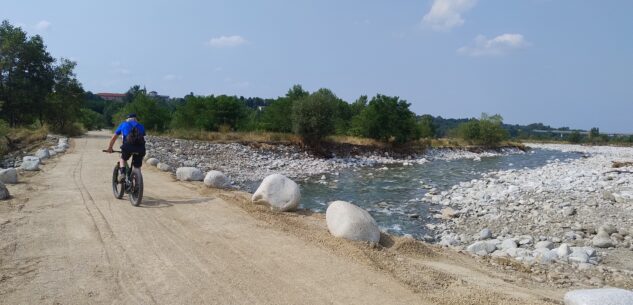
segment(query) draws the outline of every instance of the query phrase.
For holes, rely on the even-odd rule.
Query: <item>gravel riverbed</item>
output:
[[[612,169],[612,161],[633,161],[633,148],[605,147],[591,147],[572,145],[547,145],[531,144],[535,148],[582,152],[584,158],[568,161],[556,160],[541,168],[490,172],[479,179],[461,183],[448,191],[427,193],[426,201],[443,206],[434,216],[445,221],[437,225],[431,225],[437,234],[436,239],[442,245],[466,251],[478,256],[508,259],[519,263],[537,274],[542,273],[541,278],[564,286],[573,283],[582,283],[588,286],[612,285],[629,288],[633,287],[633,172],[633,167]]]
[[[431,216],[441,222],[427,225],[434,234],[429,240],[457,251],[463,251],[502,268],[529,272],[536,281],[547,282],[562,287],[580,286],[597,287],[608,285],[633,289],[633,173],[633,167],[612,169],[612,161],[633,161],[633,148],[595,147],[573,145],[529,144],[534,148],[578,152],[582,154],[582,158],[571,160],[555,160],[542,167],[489,172],[474,180],[460,183],[445,191],[430,190],[422,200],[433,207]],[[294,146],[261,144],[215,143],[157,137],[147,137],[148,157],[156,158],[170,167],[172,171],[181,166],[195,166],[205,171],[220,170],[229,176],[235,188],[244,189],[250,181],[259,181],[272,173],[279,173],[299,181],[322,174],[333,174],[346,169],[384,164],[422,164],[428,162],[466,158],[477,160],[501,154],[524,153],[515,149],[492,152],[475,153],[461,150],[435,149],[419,155],[393,157],[386,153],[367,152],[352,156],[343,156],[326,159],[316,157]]]

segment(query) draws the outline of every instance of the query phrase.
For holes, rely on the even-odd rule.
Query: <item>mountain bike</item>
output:
[[[126,177],[119,182],[120,166],[118,160],[113,170],[112,179],[112,188],[115,198],[120,199],[123,197],[124,193],[128,193],[128,198],[133,206],[138,206],[141,204],[143,195],[143,177],[140,168],[132,167],[128,166],[128,162],[126,160],[124,171]],[[121,151],[112,151],[114,152],[121,153]],[[103,150],[103,152],[108,152],[107,150]],[[132,153],[133,155],[137,153]]]

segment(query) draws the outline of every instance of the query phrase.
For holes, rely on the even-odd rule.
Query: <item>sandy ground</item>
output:
[[[264,207],[250,204],[246,193],[204,189],[199,183],[179,183],[167,174],[144,166],[145,197],[142,207],[132,207],[127,200],[115,200],[110,189],[111,170],[118,156],[101,153],[110,136],[100,131],[74,140],[69,153],[48,162],[39,173],[21,176],[21,184],[8,186],[14,198],[0,203],[0,304],[558,304],[564,292],[532,281],[530,274],[505,273],[485,266],[467,255],[438,249],[412,240],[383,236],[380,244],[375,246],[333,238],[327,232],[323,215],[308,213],[275,213]]]

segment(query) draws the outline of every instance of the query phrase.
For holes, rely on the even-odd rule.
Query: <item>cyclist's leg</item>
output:
[[[132,157],[132,166],[140,169],[142,166],[143,159],[145,155],[145,150],[139,150],[139,151],[133,154]]]
[[[121,146],[121,157],[119,163],[121,172],[119,172],[124,174],[125,166],[126,163],[132,156],[131,152],[129,151],[125,145]]]

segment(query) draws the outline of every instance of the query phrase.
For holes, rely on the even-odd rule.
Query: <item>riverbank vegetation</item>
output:
[[[75,73],[76,63],[63,58],[55,59],[46,49],[43,39],[38,35],[30,36],[22,29],[4,21],[0,26],[0,125],[4,126],[0,132],[0,151],[10,149],[9,143],[22,137],[7,138],[18,130],[29,130],[38,135],[42,130],[76,136],[86,130],[109,128],[122,121],[127,113],[137,113],[148,130],[178,137],[219,141],[251,141],[301,143],[318,150],[324,141],[349,144],[344,141],[376,146],[399,147],[416,147],[423,144],[437,145],[437,139],[449,138],[442,143],[456,143],[460,146],[498,147],[514,140],[560,140],[575,143],[633,143],[633,137],[611,137],[600,134],[597,128],[588,132],[565,129],[556,130],[542,124],[533,124],[525,126],[504,124],[501,116],[484,114],[480,118],[460,119],[447,119],[426,114],[420,116],[411,111],[409,102],[398,97],[379,94],[372,97],[362,95],[353,102],[344,101],[329,89],[323,88],[311,93],[299,85],[292,86],[285,95],[271,99],[216,95],[200,96],[192,93],[182,98],[167,98],[150,94],[139,85],[132,86],[120,100],[105,100],[91,92],[85,92]],[[557,135],[561,130],[569,132]]]

